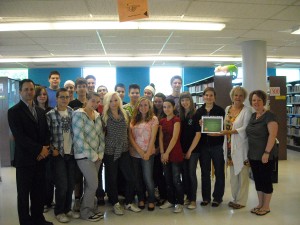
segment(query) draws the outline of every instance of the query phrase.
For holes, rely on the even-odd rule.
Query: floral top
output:
[[[144,122],[134,125],[135,126],[130,125],[130,126],[132,130],[133,137],[136,143],[142,150],[146,152],[148,148],[148,146],[150,142],[152,131],[152,129],[154,126],[159,124],[158,120],[156,116],[155,116],[148,122]],[[137,158],[139,158],[141,157],[135,149],[134,152],[131,152],[131,155]],[[152,153],[153,155],[155,152],[155,146],[153,146]]]
[[[224,126],[225,124],[225,130],[232,130],[232,127],[235,120],[239,114],[240,112],[235,115],[233,115],[231,114],[231,110],[232,106],[231,105],[225,117]],[[229,165],[233,165],[231,154],[231,134],[226,134],[227,140],[227,164]]]

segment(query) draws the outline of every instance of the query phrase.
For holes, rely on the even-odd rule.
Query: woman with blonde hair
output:
[[[130,129],[129,136],[131,144],[134,148],[131,153],[134,170],[136,178],[136,186],[139,203],[139,206],[143,208],[145,203],[145,195],[143,181],[145,183],[148,194],[148,210],[153,211],[155,207],[154,203],[155,201],[155,195],[153,175],[153,167],[154,161],[155,147],[154,143],[156,138],[156,134],[158,129],[158,121],[157,117],[153,114],[153,107],[151,101],[146,97],[141,97],[136,104],[130,125]]]
[[[246,128],[249,122],[252,113],[251,108],[244,105],[244,102],[247,96],[246,90],[243,87],[237,86],[230,91],[230,97],[232,101],[232,105],[227,106],[225,110],[224,129],[221,133],[224,135],[224,142],[223,146],[224,152],[224,158],[227,165],[230,169],[230,179],[231,189],[233,200],[229,202],[228,206],[234,209],[239,209],[245,207],[248,198],[249,182],[249,176],[248,148],[248,139],[246,133]]]
[[[108,92],[104,97],[104,107],[102,116],[104,128],[106,132],[105,141],[104,162],[108,180],[107,179],[108,195],[109,199],[113,206],[113,210],[116,215],[123,215],[124,213],[123,207],[120,204],[118,198],[118,187],[117,183],[118,177],[118,169],[120,168],[126,181],[125,196],[125,208],[134,212],[140,212],[141,210],[133,204],[134,192],[134,180],[132,164],[128,149],[128,117],[126,111],[122,107],[122,102],[117,92]]]

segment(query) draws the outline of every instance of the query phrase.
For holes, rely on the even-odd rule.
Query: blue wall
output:
[[[126,92],[124,100],[125,102],[129,102],[130,101],[128,95],[128,86],[131,84],[135,83],[139,85],[141,89],[140,93],[142,97],[145,86],[149,85],[150,79],[150,68],[148,67],[117,67],[116,70],[116,79],[117,83],[123,83],[126,87]]]
[[[39,84],[47,87],[49,86],[48,77],[50,73],[50,72],[55,70],[59,72],[60,74],[61,80],[60,87],[62,87],[66,80],[73,80],[75,83],[75,81],[77,78],[82,76],[82,68],[38,68],[40,69],[35,68],[33,69],[28,69],[28,78],[33,80],[36,84]]]
[[[214,68],[212,67],[185,67],[183,71],[183,84],[188,84],[193,82],[199,80],[203,79],[214,74]],[[184,87],[184,90],[186,91],[189,89],[186,87]]]
[[[267,76],[276,76],[276,68],[267,68]]]
[[[128,91],[128,86],[133,83],[139,84],[141,89],[141,96],[143,95],[143,91],[146,86],[150,84],[150,67],[116,67],[116,83],[124,83],[127,89],[124,101],[129,102]],[[34,68],[36,69],[28,69],[28,78],[33,80],[35,83],[46,86],[49,86],[48,77],[51,71],[56,70],[60,72],[61,76],[61,88],[66,80],[71,80],[75,81],[77,78],[82,76],[82,68],[38,68],[40,69]],[[183,85],[199,80],[203,79],[214,74],[214,67],[185,67],[183,70]],[[267,76],[276,76],[276,68],[267,68]],[[185,87],[184,90],[188,90]]]

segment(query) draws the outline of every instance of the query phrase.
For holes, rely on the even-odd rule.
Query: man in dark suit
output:
[[[43,215],[44,192],[45,178],[45,160],[49,154],[49,132],[45,114],[41,108],[35,106],[33,102],[35,91],[34,82],[29,79],[25,79],[20,82],[19,91],[21,98],[20,102],[8,110],[8,120],[10,128],[15,139],[15,146],[14,165],[16,168],[16,172],[18,211],[20,225],[53,225],[53,223],[46,221]],[[29,197],[31,202],[29,205]]]

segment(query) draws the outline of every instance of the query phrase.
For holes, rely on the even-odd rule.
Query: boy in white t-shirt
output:
[[[50,148],[52,152],[53,167],[54,175],[54,182],[56,187],[55,194],[55,199],[56,203],[54,211],[57,220],[62,223],[68,222],[70,221],[70,217],[75,218],[79,218],[79,213],[71,211],[72,198],[72,194],[74,189],[75,181],[75,174],[74,174],[76,162],[74,158],[73,151],[72,139],[73,135],[72,128],[72,108],[68,107],[69,102],[70,98],[68,90],[64,88],[58,89],[56,94],[57,106],[46,114],[49,128],[51,136],[50,139]]]

